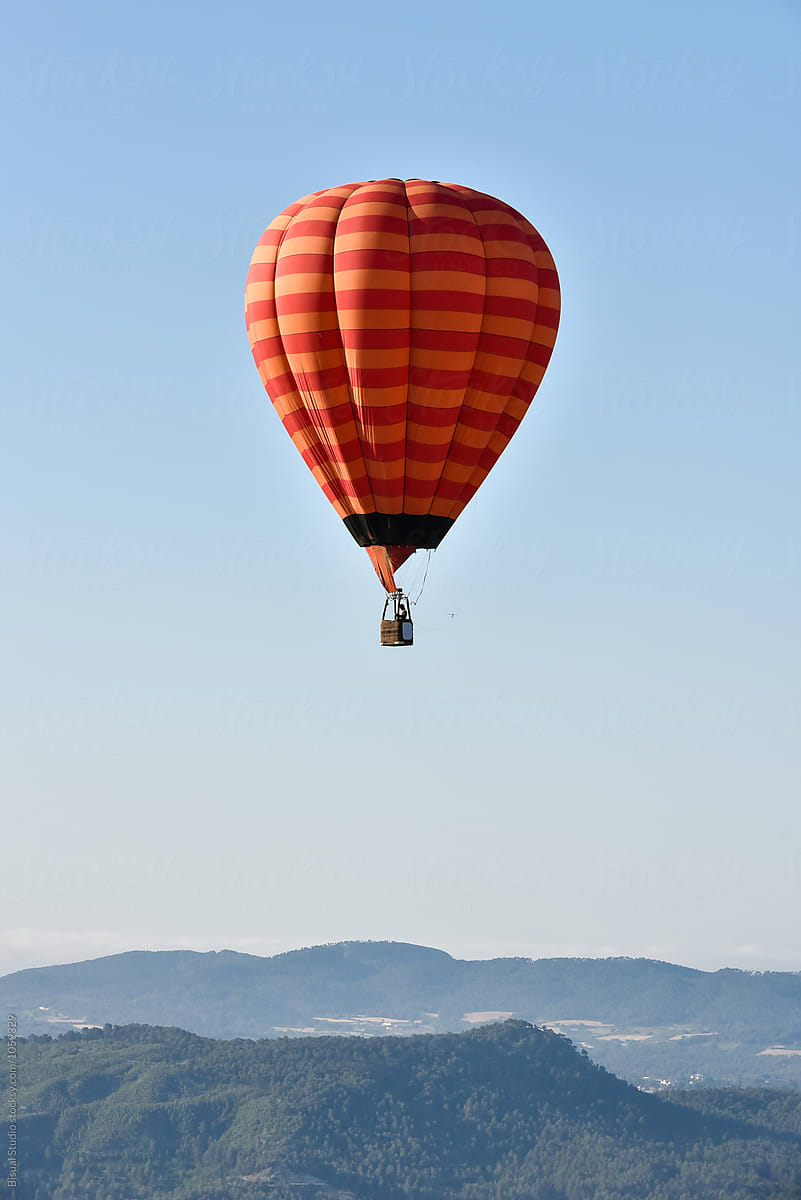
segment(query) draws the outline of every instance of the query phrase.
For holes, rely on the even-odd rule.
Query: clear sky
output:
[[[798,456],[801,415],[799,346],[801,17],[791,0],[670,4],[435,0],[388,4],[86,3],[17,5],[5,11],[0,92],[11,121],[2,227],[4,680],[0,729],[4,762],[3,971],[133,948],[239,948],[261,953],[344,938],[405,939],[468,956],[621,953],[702,965],[801,969],[801,813],[797,740],[801,704]],[[501,197],[526,214],[550,244],[562,278],[563,320],[553,360],[531,412],[499,465],[432,559],[410,652],[378,648],[382,589],[280,427],[253,366],[243,324],[243,285],[252,248],[275,213],[313,189],[384,176],[449,179]]]

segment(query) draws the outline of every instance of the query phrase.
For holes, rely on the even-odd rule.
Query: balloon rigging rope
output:
[[[415,599],[410,601],[411,605],[416,605],[418,602],[423,592],[425,585],[431,560],[432,551],[429,548],[425,569],[419,591]]]

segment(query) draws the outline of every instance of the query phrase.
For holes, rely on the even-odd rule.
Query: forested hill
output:
[[[564,1037],[520,1022],[504,1022],[460,1034],[391,1038],[331,1038],[217,1042],[180,1031],[133,1026],[34,1039],[19,1044],[21,1182],[16,1195],[27,1200],[298,1200],[311,1195],[357,1200],[681,1200],[685,1197],[784,1200],[801,1195],[801,1096],[791,1092],[699,1092],[681,1105],[642,1093],[595,1066]]]
[[[510,1016],[553,1026],[584,1044],[594,1059],[632,1080],[665,1079],[685,1085],[699,1072],[710,1082],[775,1082],[801,1086],[801,973],[749,973],[730,969],[711,973],[644,959],[569,959],[462,961],[441,951],[406,944],[348,942],[265,958],[231,952],[133,952],[70,965],[27,970],[0,978],[0,1001],[17,1014],[20,1032],[58,1032],[73,1025],[135,1022],[175,1026],[217,1037],[268,1037],[338,1032],[379,1033],[444,1032],[496,1017]]]
[[[60,1015],[96,1024],[136,1021],[173,1025],[218,1037],[275,1036],[277,1026],[303,1025],[317,1017],[346,1018],[356,1014],[373,1014],[458,1028],[465,1013],[499,1011],[538,1021],[585,1017],[618,1025],[655,1025],[693,1023],[739,1035],[760,1023],[765,1039],[801,1037],[801,973],[751,973],[730,969],[710,973],[647,959],[500,959],[476,961],[457,960],[442,951],[400,943],[344,942],[265,958],[228,951],[201,953],[188,951],[130,952],[74,964],[25,970],[0,978],[0,1003],[17,1010],[21,1031],[53,1031],[51,1019]]]

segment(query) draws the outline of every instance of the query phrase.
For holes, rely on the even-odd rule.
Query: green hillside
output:
[[[676,1103],[642,1093],[596,1066],[563,1036],[519,1022],[503,1022],[459,1034],[402,1038],[337,1038],[214,1041],[176,1030],[133,1026],[27,1040],[19,1046],[21,1181],[17,1194],[29,1200],[307,1200],[311,1196],[379,1200],[695,1200],[797,1197],[801,1192],[801,1096],[792,1092],[699,1092]]]

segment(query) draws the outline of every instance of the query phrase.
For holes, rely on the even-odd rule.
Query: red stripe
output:
[[[368,494],[366,489],[359,489],[351,480],[332,480],[330,483],[322,485],[323,489],[330,499],[334,498],[341,501],[348,499],[360,501]]]
[[[500,452],[487,447],[480,452],[476,461],[470,464],[464,464],[472,466],[474,474],[476,469],[488,472],[497,461]],[[473,486],[477,488],[477,483]],[[471,485],[464,485],[463,487]]]
[[[438,484],[438,480],[418,480],[411,478],[406,478],[404,485],[404,493],[406,497],[421,500],[433,500],[437,490]]]
[[[333,258],[335,272],[361,269],[402,271],[408,275],[410,268],[410,257],[408,253],[403,251],[376,248],[370,249],[339,251],[335,252]]]
[[[252,344],[252,352],[255,361],[258,367],[264,362],[272,358],[283,358],[283,349],[280,337],[273,337],[260,340]]]
[[[402,387],[407,384],[408,370],[406,365],[389,368],[361,367],[355,365],[349,367],[348,375],[352,389],[364,390]]]
[[[332,237],[334,233],[335,223],[333,219],[317,220],[310,218],[296,217],[288,228],[282,244],[288,243],[296,238],[317,236],[326,237]]]
[[[460,498],[470,485],[458,483],[443,479],[441,479],[438,484],[436,490],[436,498],[454,501]],[[472,494],[477,489],[473,488]]]
[[[552,354],[552,347],[539,343],[533,342],[529,344],[526,358],[527,362],[538,365],[546,368]]]
[[[500,223],[496,224],[488,223],[481,223],[480,227],[482,239],[486,247],[487,242],[496,241],[516,242],[530,248],[526,232],[515,224]]]
[[[336,305],[339,310],[346,311],[365,309],[371,309],[387,311],[398,311],[409,310],[409,292],[407,287],[395,289],[366,288],[336,290]]]
[[[550,252],[544,240],[537,230],[524,218],[521,217],[521,226],[526,232],[532,248],[538,251],[545,251],[550,254]]]
[[[297,254],[285,253],[280,253],[277,262],[277,275],[285,276],[295,274],[304,274],[309,273],[330,275],[332,271],[332,254],[319,254],[301,253]]]
[[[463,389],[467,386],[471,376],[471,371],[469,367],[458,371],[430,368],[412,365],[408,371],[408,381],[411,386],[434,390],[450,390]]]
[[[558,309],[538,305],[536,316],[536,323],[551,328],[558,329],[560,313]]]
[[[413,271],[435,271],[460,272],[483,278],[485,274],[485,259],[481,249],[481,243],[480,238],[475,238],[479,252],[475,254],[464,252],[458,252],[445,250],[439,251],[414,251],[412,257]]]
[[[353,409],[357,422],[369,426],[377,423],[384,427],[403,422],[407,419],[407,406],[404,402],[388,406],[376,406],[360,403],[354,398]]]
[[[438,352],[475,352],[479,341],[478,331],[442,330],[428,330],[415,328],[410,331],[412,348],[432,350]]]
[[[275,227],[273,228],[267,228],[257,244],[259,246],[276,246],[281,240],[285,229]],[[300,206],[293,206],[296,213],[300,211]],[[283,215],[292,215],[288,209]]]
[[[537,303],[515,297],[507,297],[495,295],[488,295],[486,299],[486,306],[485,311],[486,315],[511,317],[512,318],[533,321],[537,313]]]
[[[414,208],[409,209],[409,232],[412,238],[419,235],[450,234],[471,238],[478,243],[482,242],[482,237],[477,228],[476,224],[473,220],[444,216],[436,214],[423,218],[415,215]]]
[[[323,392],[347,385],[348,381],[348,373],[343,363],[318,370],[294,370],[296,386],[301,392]],[[294,368],[291,361],[290,368]]]
[[[408,328],[399,329],[348,329],[341,331],[342,343],[346,350],[351,351],[378,349],[408,349],[410,342],[410,332]]]
[[[363,456],[361,443],[358,437],[346,442],[330,445],[318,442],[316,449],[312,448],[302,452],[304,458],[308,461],[307,455],[317,453],[322,455],[321,466],[326,462],[332,462],[340,464],[361,464]]]
[[[482,332],[478,349],[480,355],[489,354],[517,360],[522,364],[526,359],[530,343],[526,339],[500,334]]]
[[[540,273],[534,263],[527,259],[498,257],[490,255],[487,259],[487,278],[507,278],[522,279],[533,282],[540,283]]]
[[[323,352],[342,348],[340,332],[337,328],[323,330],[283,334],[278,340],[287,354],[292,355]]]
[[[492,466],[501,453],[486,446],[480,447],[465,446],[454,439],[449,449],[447,463],[471,468],[480,467],[487,469]],[[512,437],[509,433],[506,437]]]
[[[275,273],[275,264],[271,262],[252,263],[248,273],[247,280],[248,284],[258,282],[269,282],[273,280]]]
[[[276,351],[272,343],[274,339],[263,339],[252,343],[251,347],[254,360],[258,368],[262,363],[276,356]]]
[[[412,287],[412,306],[414,312],[427,311],[447,311],[459,313],[473,313],[480,314],[484,311],[485,296],[479,294],[455,291],[430,290]]]
[[[336,195],[341,189],[327,189],[312,196],[303,206],[304,210],[320,208],[342,207],[347,201],[348,197],[361,185],[357,184],[343,185],[350,189],[346,195]]]
[[[447,463],[471,468],[479,465],[481,458],[484,453],[485,447],[480,447],[466,446],[454,440],[448,450]]]
[[[336,231],[337,237],[359,233],[382,233],[399,234],[404,236],[408,234],[407,219],[403,216],[394,217],[376,214],[369,214],[354,216],[348,216],[346,208],[336,223]]]
[[[412,207],[422,205],[443,206],[447,205],[466,208],[465,198],[446,185],[424,181],[414,181],[408,180],[407,185],[408,204]]]
[[[442,428],[451,425],[455,422],[462,407],[461,403],[447,408],[430,407],[411,401],[403,408],[407,411],[409,425],[414,423],[432,428]]]
[[[311,313],[336,312],[337,306],[333,292],[315,293],[292,293],[282,296],[276,296],[276,310],[279,315],[289,315]]]
[[[505,412],[497,423],[496,429],[496,433],[505,436],[507,439],[512,437],[514,433],[517,429],[522,419],[521,417],[515,417]]]
[[[296,391],[296,384],[294,376],[290,373],[271,374],[265,386],[271,399],[274,403],[283,397]]]
[[[353,504],[372,506],[373,502],[369,481],[366,477],[357,481],[348,480],[344,482],[334,478],[330,483],[321,484],[323,490],[329,497],[334,496],[341,503],[346,503],[349,508]],[[325,472],[324,463],[320,462],[307,452],[303,452],[302,457],[311,470],[317,469]]]
[[[391,463],[402,465],[405,457],[405,440],[401,439],[391,443],[371,443],[367,441],[362,441],[362,451],[365,464],[376,463],[386,464]]]
[[[511,376],[499,374],[475,368],[470,377],[470,387],[488,394],[505,397],[509,395],[518,378],[517,374]]]
[[[284,417],[283,422],[289,432],[293,433],[305,430],[314,430],[319,427],[334,431],[340,428],[352,419],[352,411],[350,403],[344,403],[328,409],[314,411],[313,418],[306,409],[301,409]]]
[[[380,184],[376,187],[360,185],[356,192],[347,197],[350,204],[367,203],[385,203],[399,205],[403,205],[405,198],[401,179],[396,182],[400,186],[395,190],[383,188]],[[395,182],[387,180],[386,183]]]
[[[344,498],[340,495],[327,483],[321,483],[321,489],[328,500],[332,503],[342,503]]]
[[[463,404],[461,410],[457,426],[456,436],[458,436],[458,429],[462,427],[491,433],[496,427],[499,417],[498,412],[487,411],[474,408],[467,404]]]
[[[508,401],[517,400],[529,406],[537,390],[538,384],[532,381],[526,381],[520,377],[512,391]]]
[[[448,455],[449,449],[448,445],[434,445],[409,437],[406,442],[405,455],[407,464],[412,462],[432,464],[440,461],[444,462]]]
[[[476,483],[465,484],[455,497],[452,497],[458,507],[459,513],[463,509],[476,493],[483,479],[483,478]]]
[[[246,309],[246,322],[249,326],[257,321],[269,319],[275,315],[274,299],[270,298],[265,300],[253,301],[247,304]]]

